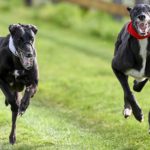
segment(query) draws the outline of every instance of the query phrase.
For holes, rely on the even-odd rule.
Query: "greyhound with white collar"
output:
[[[16,142],[16,134],[15,136],[16,122],[17,116],[18,114],[22,115],[25,111],[29,105],[30,99],[35,93],[37,88],[38,82],[38,67],[36,57],[36,50],[34,47],[35,35],[37,32],[37,28],[32,25],[14,24],[9,26],[9,28],[10,34],[5,37],[0,37],[0,87],[6,98],[5,100],[5,104],[8,105],[10,104],[12,113],[12,127],[11,132],[9,138],[10,143],[13,144]],[[24,94],[20,102],[19,98],[19,92],[22,92],[24,89]]]
[[[130,116],[132,112],[136,119],[141,122],[143,119],[143,115],[142,111],[135,98],[131,90],[130,89],[128,82],[128,76],[133,76],[131,77],[135,78],[133,87],[134,91],[140,92],[150,77],[150,6],[145,4],[137,4],[133,9],[129,8],[128,7],[129,14],[130,12],[131,21],[125,25],[119,34],[115,45],[115,50],[114,57],[112,61],[112,68],[122,87],[124,92],[124,114],[125,118],[129,117]]]

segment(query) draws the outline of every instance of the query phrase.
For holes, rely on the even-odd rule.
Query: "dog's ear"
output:
[[[20,25],[18,24],[13,24],[9,26],[9,30],[12,35],[15,33],[17,28],[19,28]]]
[[[36,26],[32,25],[30,25],[31,30],[35,33],[33,34],[36,34],[38,30]]]
[[[130,13],[132,9],[131,7],[127,7],[128,12]]]

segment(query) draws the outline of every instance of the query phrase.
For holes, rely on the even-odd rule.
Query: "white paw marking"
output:
[[[128,108],[124,109],[124,116],[126,117],[131,116],[132,112],[132,110]]]
[[[144,116],[143,114],[141,122],[145,121],[144,120]]]

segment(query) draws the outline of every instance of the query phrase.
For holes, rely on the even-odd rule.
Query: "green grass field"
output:
[[[8,138],[11,125],[11,113],[9,108],[5,107],[3,94],[1,92],[0,97],[0,150],[17,150],[50,150],[48,149],[73,150],[148,150],[150,146],[150,136],[148,133],[148,127],[147,116],[150,104],[150,97],[149,93],[150,89],[150,85],[148,83],[142,92],[142,93],[136,95],[145,115],[145,120],[142,124],[136,121],[133,116],[126,120],[124,119],[122,114],[123,106],[123,93],[121,88],[111,69],[111,60],[113,56],[114,43],[88,34],[84,34],[75,30],[60,27],[53,24],[44,22],[37,20],[33,20],[30,16],[30,10],[19,8],[10,12],[6,12],[0,13],[0,34],[5,36],[8,32],[7,25],[14,23],[32,23],[38,26],[39,31],[37,35],[36,43],[40,73],[40,78],[38,92],[32,100],[30,107],[23,116],[18,118],[17,125],[17,143],[12,147],[8,142]]]

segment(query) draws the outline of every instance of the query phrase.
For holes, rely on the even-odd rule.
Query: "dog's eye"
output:
[[[23,37],[20,37],[20,41],[24,41]]]
[[[30,40],[33,42],[34,40],[34,38],[32,36]]]

